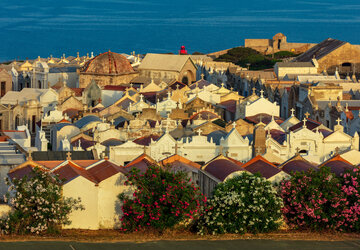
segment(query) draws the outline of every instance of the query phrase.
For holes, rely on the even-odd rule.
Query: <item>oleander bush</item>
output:
[[[318,171],[312,170],[305,172],[296,172],[289,180],[284,180],[281,184],[280,193],[285,205],[282,210],[287,224],[292,228],[299,229],[324,230],[324,229],[341,231],[346,230],[348,226],[346,216],[349,203],[348,198],[342,187],[341,178],[337,178],[328,168],[324,167]],[[346,181],[345,183],[350,184]]]
[[[343,231],[347,231],[360,232],[360,172],[359,168],[355,168],[352,170],[347,172],[342,175],[341,180],[341,190],[345,195],[346,201],[346,205],[347,205],[345,209],[341,211],[341,220],[338,221],[338,228]]]
[[[147,229],[153,229],[162,232],[166,229],[172,228],[180,223],[186,224],[192,221],[197,214],[201,205],[201,201],[205,202],[206,198],[200,193],[199,188],[194,185],[184,172],[178,172],[174,173],[162,168],[152,166],[147,169],[145,173],[141,173],[136,169],[131,170],[125,185],[134,187],[134,191],[131,197],[125,193],[120,194],[119,197],[123,204],[122,208],[123,214],[121,219],[122,225],[121,230],[125,232],[137,231]]]
[[[38,168],[34,168],[30,174],[20,179],[6,179],[7,184],[9,187],[9,191],[6,196],[6,200],[8,200],[13,209],[6,218],[0,220],[0,229],[3,234],[29,234],[58,233],[62,225],[71,224],[68,215],[74,210],[83,209],[80,199],[66,198],[62,197],[62,185],[63,181],[59,180],[57,176],[51,175],[47,172],[43,171]]]
[[[197,226],[199,234],[212,234],[235,233],[250,233],[269,232],[278,229],[281,223],[282,214],[281,213],[282,202],[281,198],[277,196],[277,192],[270,182],[258,174],[251,175],[245,172],[240,175],[230,179],[216,186],[214,190],[213,197],[209,199],[201,214]]]

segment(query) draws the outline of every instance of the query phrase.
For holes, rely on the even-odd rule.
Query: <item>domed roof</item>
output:
[[[130,63],[124,56],[117,53],[112,52],[108,51],[97,56],[87,62],[81,70],[82,73],[99,74],[125,74],[134,72],[134,70],[131,65]]]

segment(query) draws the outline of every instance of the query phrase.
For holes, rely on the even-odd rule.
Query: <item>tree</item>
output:
[[[199,188],[194,186],[186,176],[186,174],[182,172],[173,173],[162,168],[153,166],[148,168],[143,175],[136,169],[132,169],[125,184],[135,187],[131,198],[124,193],[119,195],[119,199],[123,202],[122,230],[126,232],[136,231],[148,228],[152,228],[161,232],[168,228],[172,228],[181,222],[188,222],[192,220],[199,210],[201,200],[206,200],[199,191]]]
[[[8,217],[0,221],[0,227],[2,232],[7,234],[48,233],[58,233],[62,225],[70,224],[68,215],[73,210],[83,209],[80,199],[66,198],[62,197],[62,187],[63,181],[56,176],[37,167],[31,170],[33,171],[29,174],[20,179],[6,180],[9,187],[9,192],[6,196],[13,208]]]

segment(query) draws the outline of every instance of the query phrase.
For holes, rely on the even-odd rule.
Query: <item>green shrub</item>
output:
[[[83,209],[83,208],[80,204],[80,199],[66,198],[62,197],[62,182],[55,176],[53,176],[48,173],[37,168],[34,168],[31,173],[30,177],[26,176],[20,179],[12,179],[11,183],[7,178],[7,182],[10,192],[6,196],[13,208],[7,218],[0,220],[0,228],[3,233],[10,234],[23,234],[34,233],[38,234],[43,233],[58,233],[62,225],[70,224],[68,216],[72,210]]]
[[[136,188],[131,198],[124,193],[120,194],[119,198],[123,203],[122,209],[123,213],[122,222],[122,231],[128,232],[142,230],[147,228],[151,228],[161,232],[168,228],[172,228],[182,222],[190,222],[199,211],[201,200],[206,201],[200,192],[198,187],[194,186],[184,172],[173,173],[164,169],[157,167],[149,167],[143,175],[136,169],[132,169],[125,184]]]
[[[252,175],[245,172],[240,175],[230,179],[223,183],[221,183],[215,188],[213,197],[208,201],[198,222],[198,232],[201,234],[244,233],[248,232],[252,233],[267,232],[278,229],[280,225],[282,200],[276,195],[276,191],[270,182],[258,174]]]
[[[276,62],[280,61],[267,56],[266,56],[251,48],[239,47],[235,47],[237,48],[230,49],[226,54],[222,55],[215,59],[215,61],[218,61],[231,62],[245,68],[247,68],[249,63],[250,70],[258,70],[272,68]]]

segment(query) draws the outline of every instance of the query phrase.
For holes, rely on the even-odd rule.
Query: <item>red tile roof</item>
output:
[[[151,135],[142,137],[139,138],[134,140],[133,142],[137,144],[145,146],[149,146],[151,142],[151,138],[153,141],[157,141],[160,137],[159,135]]]
[[[234,162],[228,159],[216,159],[204,166],[203,170],[209,173],[221,181],[223,181],[231,174],[238,171],[247,171],[238,165]]]
[[[333,157],[329,159],[323,163],[318,166],[318,168],[325,167],[329,167],[331,171],[331,172],[335,173],[335,175],[339,176],[345,172],[349,170],[351,170],[355,168],[355,166],[337,154]]]
[[[268,179],[282,171],[275,166],[275,165],[268,161],[260,155],[259,155],[242,165],[243,168],[250,172],[254,174],[256,173],[260,173],[263,177],[267,179]]]
[[[84,88],[71,88],[71,90],[75,92],[75,96],[79,97],[82,96],[82,92],[84,91]]]
[[[318,168],[309,162],[307,161],[299,155],[296,155],[278,167],[280,168],[280,169],[288,174],[292,174],[295,172],[305,172],[311,169],[316,170],[318,170]]]

